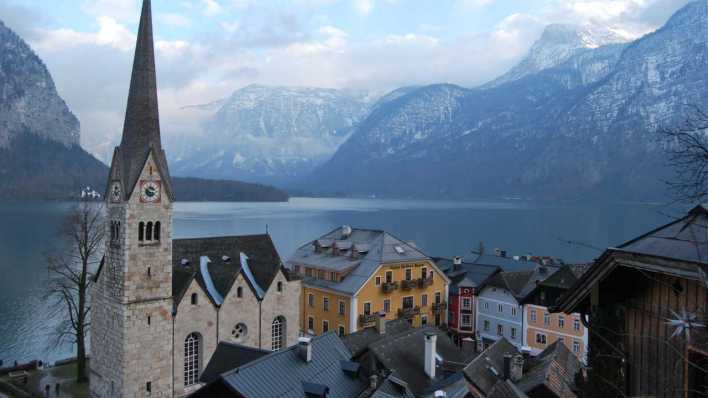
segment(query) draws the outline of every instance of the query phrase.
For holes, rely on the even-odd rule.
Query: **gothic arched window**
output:
[[[154,225],[154,240],[158,241],[160,240],[161,228],[161,224],[158,220]]]
[[[201,336],[195,332],[188,335],[184,343],[184,387],[196,384],[199,376],[200,356],[200,350]]]
[[[138,234],[138,240],[143,242],[144,238],[145,223],[141,222],[139,223]]]
[[[279,316],[274,319],[272,326],[272,351],[278,351],[285,347],[286,322],[285,317]]]
[[[152,222],[148,222],[146,228],[146,239],[147,241],[151,241],[152,239],[153,224]]]

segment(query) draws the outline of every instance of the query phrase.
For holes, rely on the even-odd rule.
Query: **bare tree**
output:
[[[667,183],[674,193],[678,202],[701,203],[708,195],[708,115],[697,106],[689,106],[690,110],[684,123],[677,127],[660,129],[659,135],[668,157],[668,164],[673,169],[675,178]]]
[[[60,319],[56,335],[59,342],[69,340],[77,345],[77,382],[84,382],[88,380],[86,374],[86,339],[90,326],[89,288],[92,283],[91,275],[100,261],[102,252],[105,227],[102,204],[94,202],[83,201],[71,209],[58,232],[58,249],[47,255],[48,270],[50,275],[47,295]]]

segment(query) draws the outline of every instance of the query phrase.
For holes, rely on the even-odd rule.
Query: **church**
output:
[[[197,388],[200,375],[221,340],[259,349],[276,351],[296,343],[299,332],[301,283],[284,266],[270,237],[266,235],[172,239],[172,222],[174,195],[166,157],[161,142],[150,0],[144,0],[140,21],[122,139],[113,156],[106,191],[106,245],[104,258],[96,274],[92,291],[90,390],[92,397],[172,397],[185,395]]]

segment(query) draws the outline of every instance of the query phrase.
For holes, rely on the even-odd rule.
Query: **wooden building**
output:
[[[567,313],[578,312],[588,315],[587,320],[583,317],[589,328],[589,396],[701,397],[708,396],[708,332],[706,325],[708,318],[708,208],[699,205],[683,217],[615,248],[609,248],[560,300],[553,310]]]

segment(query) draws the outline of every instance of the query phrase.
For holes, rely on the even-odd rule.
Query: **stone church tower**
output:
[[[90,374],[90,389],[92,397],[172,397],[172,313],[173,309],[172,286],[172,187],[165,155],[161,145],[150,0],[144,0],[136,47],[122,140],[114,152],[106,194],[107,225],[106,254],[93,290]]]

